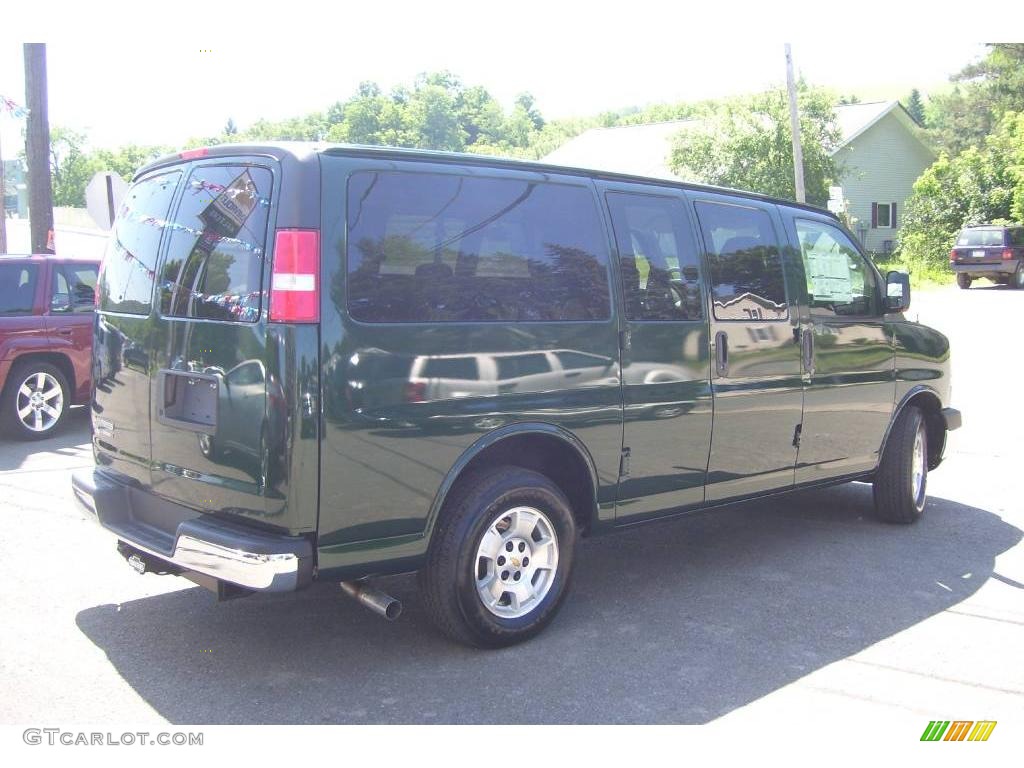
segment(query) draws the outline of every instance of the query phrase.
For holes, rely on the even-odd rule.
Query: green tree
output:
[[[229,117],[225,126],[223,133],[228,136],[235,136],[238,132],[237,126],[234,121],[233,118]]]
[[[954,157],[945,152],[916,181],[905,206],[897,250],[897,256],[911,267],[937,268],[945,264],[956,236],[962,227],[985,223],[995,223],[1024,219],[1024,113],[1008,112],[981,145],[968,147]]]
[[[103,149],[93,152],[93,158],[98,170],[107,170],[116,172],[127,181],[131,180],[135,173],[139,168],[172,151],[171,147],[161,146],[143,146],[130,144],[111,150]]]
[[[981,146],[1007,112],[1024,112],[1024,43],[1007,44],[988,44],[988,51],[984,58],[967,66],[951,78],[956,84],[951,93],[934,95],[929,100],[925,115],[932,141],[953,156],[971,146]]]
[[[460,125],[456,107],[459,95],[446,72],[424,77],[418,81],[403,110],[405,127],[416,147],[430,149],[456,151],[464,149],[467,135]]]
[[[85,149],[88,134],[67,127],[55,126],[50,131],[50,164],[53,192],[53,205],[58,206],[72,206],[81,207],[85,205],[85,188],[93,174],[98,170],[94,161]]]
[[[673,143],[669,167],[678,175],[698,179],[706,183],[752,190],[779,197],[794,198],[795,190],[788,99],[785,89],[776,89],[762,93],[728,100],[716,107],[697,125],[679,133]],[[806,196],[809,203],[824,206],[828,198],[828,184],[840,174],[831,153],[841,139],[830,93],[801,84],[798,95]]]
[[[906,108],[909,114],[921,125],[925,125],[925,115],[924,104],[919,90],[915,87],[910,93],[906,101]]]

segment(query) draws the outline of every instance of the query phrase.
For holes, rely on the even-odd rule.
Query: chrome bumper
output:
[[[74,472],[72,479],[73,494],[81,511],[129,545],[185,571],[200,574],[251,590],[275,592],[293,591],[310,583],[312,571],[312,546],[308,539],[265,533],[203,515],[128,485],[120,483],[98,470]],[[136,514],[136,506],[146,508],[143,515]],[[159,518],[161,525],[154,525],[154,518]],[[139,499],[140,493],[149,498]]]

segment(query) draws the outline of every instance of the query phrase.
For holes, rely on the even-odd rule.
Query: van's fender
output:
[[[896,406],[883,436],[878,455],[879,462],[876,466],[876,471],[881,462],[882,457],[893,426],[909,402],[923,394],[934,399],[937,404],[936,411],[941,413],[942,405],[941,397],[935,389],[926,385],[916,385],[907,392]],[[934,467],[930,464],[929,469],[935,469],[941,461],[945,446],[945,429],[943,429],[943,441],[935,455]]]
[[[580,439],[564,428],[547,422],[517,422],[496,429],[482,436],[463,452],[448,471],[435,496],[429,512],[423,535],[428,544],[437,520],[449,493],[461,475],[475,458],[488,449],[509,438],[533,435],[542,435],[556,438],[578,454],[589,473],[595,508],[589,512],[591,519],[596,520],[598,492],[598,476],[592,456]]]

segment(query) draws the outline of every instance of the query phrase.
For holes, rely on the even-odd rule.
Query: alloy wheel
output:
[[[49,431],[57,424],[64,410],[64,396],[60,382],[52,375],[43,371],[39,371],[31,374],[22,382],[18,390],[16,409],[18,417],[27,430],[38,433]]]
[[[475,578],[478,595],[485,608],[496,616],[507,619],[519,618],[531,612],[544,600],[554,581],[558,563],[558,542],[554,527],[546,515],[535,507],[520,506],[502,512],[494,518],[483,534],[474,560]]]

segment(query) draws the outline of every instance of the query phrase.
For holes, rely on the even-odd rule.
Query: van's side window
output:
[[[782,320],[788,317],[784,278],[779,247],[769,214],[762,209],[733,204],[699,201],[695,203],[710,267],[714,316],[720,320]]]
[[[681,229],[680,202],[671,198],[615,192],[607,195],[618,249],[626,316],[630,320],[700,320],[702,316],[701,295],[697,257],[688,246],[690,241]]]
[[[168,225],[167,216],[181,173],[176,171],[148,177],[132,186],[121,205],[113,231],[107,245],[99,283],[99,309],[132,314],[148,314],[151,308],[157,256],[162,234]]]
[[[595,202],[589,189],[579,186],[521,180],[404,172],[356,172],[348,181],[348,310],[354,319],[369,322],[568,321],[608,319],[610,314],[606,248]]]
[[[806,278],[809,304],[812,313],[825,316],[848,315],[874,316],[878,313],[877,287],[874,273],[848,237],[837,227],[817,221],[795,219]]]
[[[196,167],[190,175],[180,203],[171,223],[170,242],[160,276],[160,301],[162,315],[253,322],[259,318],[267,223],[271,196],[272,173],[266,168],[240,165],[206,165]]]

